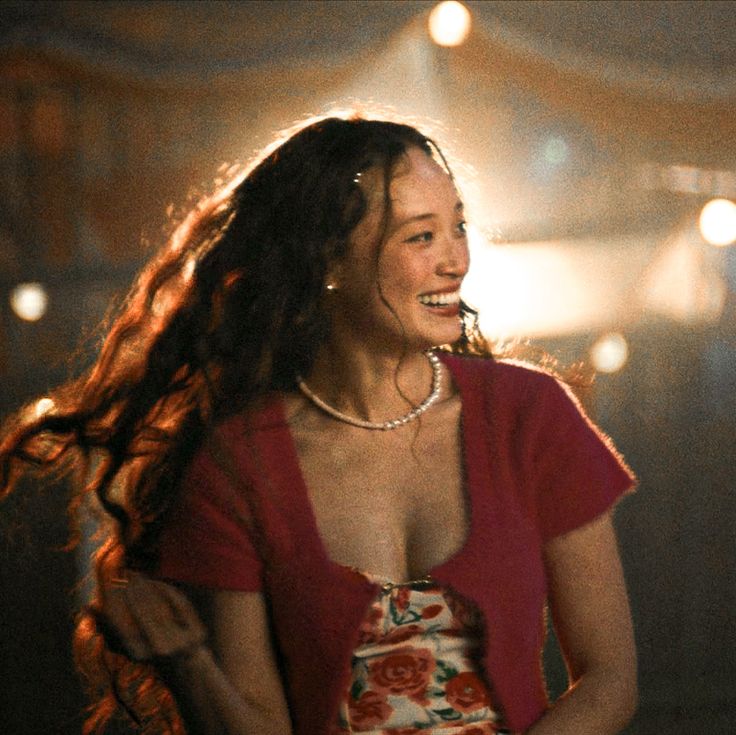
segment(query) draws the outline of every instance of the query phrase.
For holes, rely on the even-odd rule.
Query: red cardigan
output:
[[[518,364],[442,355],[459,389],[462,402],[462,434],[470,513],[469,531],[462,549],[430,571],[433,578],[476,603],[488,621],[483,664],[507,727],[522,731],[539,719],[548,705],[541,664],[544,630],[543,613],[547,589],[541,549],[545,541],[583,525],[608,509],[633,483],[633,476],[606,438],[589,422],[570,393],[549,374]],[[323,734],[336,719],[360,625],[378,587],[330,559],[321,540],[280,399],[275,398],[249,422],[239,415],[220,426],[218,447],[227,447],[226,471],[219,450],[216,458],[205,447],[196,455],[185,477],[182,498],[161,540],[160,576],[196,586],[245,591],[264,590],[270,601],[274,645],[280,659],[295,735]],[[243,502],[243,493],[250,493],[249,505]],[[248,529],[259,528],[256,540]],[[234,487],[234,470],[241,479]]]

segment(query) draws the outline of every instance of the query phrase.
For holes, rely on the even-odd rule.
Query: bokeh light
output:
[[[460,45],[465,41],[469,34],[471,26],[471,16],[469,11],[462,3],[455,0],[445,0],[434,7],[429,16],[429,30],[431,38],[436,44],[446,47],[452,47]]]
[[[613,331],[602,336],[592,346],[590,352],[591,360],[596,371],[603,373],[613,373],[617,372],[623,368],[627,361],[629,353],[628,343],[623,335]]]
[[[48,296],[41,283],[21,283],[13,289],[10,295],[10,305],[16,315],[21,319],[28,321],[36,321],[43,317],[46,311],[48,303]]]
[[[727,199],[719,199],[710,200],[702,209],[699,219],[699,227],[702,236],[707,243],[716,246],[726,246],[736,242],[736,203]]]
[[[569,157],[569,147],[567,143],[563,138],[557,137],[550,137],[545,141],[542,151],[543,158],[549,165],[556,166],[563,164]]]

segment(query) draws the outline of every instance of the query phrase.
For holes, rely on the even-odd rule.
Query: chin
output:
[[[435,330],[430,334],[426,333],[420,341],[422,350],[427,350],[442,345],[452,344],[458,341],[462,335],[462,329],[458,327],[457,329]]]
[[[463,329],[459,318],[452,320],[447,317],[443,318],[444,323],[428,323],[427,319],[416,320],[404,331],[399,333],[395,332],[391,342],[395,342],[397,349],[403,351],[407,349],[421,351],[425,351],[438,346],[451,344],[456,342],[462,337]]]

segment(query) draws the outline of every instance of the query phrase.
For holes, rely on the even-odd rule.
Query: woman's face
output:
[[[381,240],[384,213],[383,172],[376,169],[362,174],[361,183],[368,201],[367,213],[353,232],[347,253],[333,269],[330,279],[336,287],[330,298],[333,303],[333,337],[339,340],[348,335],[342,330],[350,330],[354,339],[369,342],[373,349],[402,349],[407,346],[423,349],[457,340],[461,335],[459,312],[459,288],[468,268],[469,258],[462,203],[450,177],[432,158],[418,148],[411,148],[397,166],[389,188],[391,208],[383,242]]]

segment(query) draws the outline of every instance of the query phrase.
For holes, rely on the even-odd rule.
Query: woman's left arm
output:
[[[629,605],[611,514],[607,513],[587,525],[549,541],[545,548],[545,561],[548,578],[550,607],[556,632],[568,670],[570,685],[567,691],[536,724],[526,731],[527,735],[613,735],[621,730],[632,717],[636,707],[637,691],[636,653]]]

